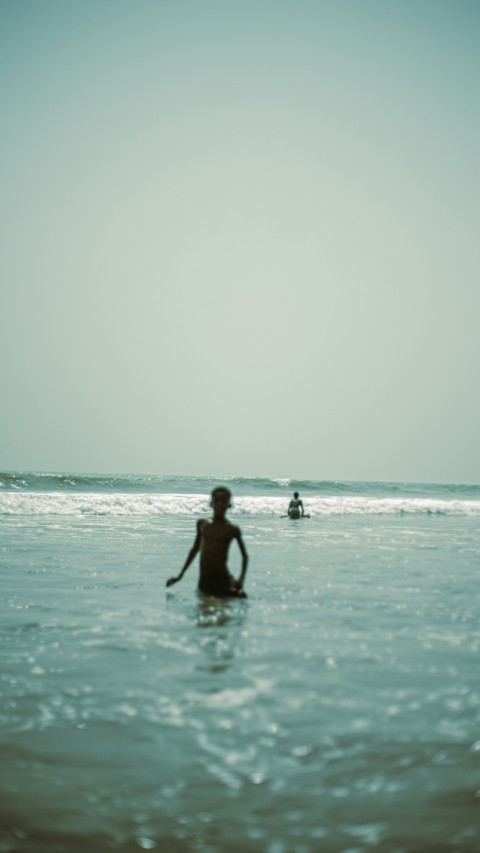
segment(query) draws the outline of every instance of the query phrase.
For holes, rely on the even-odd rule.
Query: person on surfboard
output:
[[[294,491],[294,495],[290,502],[288,507],[287,514],[290,519],[297,519],[304,516],[304,509],[302,500],[299,497],[299,493]]]
[[[207,595],[219,597],[236,597],[247,598],[243,586],[248,564],[248,555],[242,537],[240,528],[230,523],[226,518],[226,513],[231,504],[231,492],[226,488],[222,486],[214,488],[211,494],[211,505],[213,509],[213,520],[198,519],[197,524],[197,531],[195,540],[189,552],[185,563],[179,575],[167,579],[166,587],[170,587],[179,581],[195,558],[200,551],[200,572],[198,586],[199,591]],[[230,544],[235,539],[238,543],[242,557],[242,567],[240,576],[237,581],[230,573],[227,566],[227,557]]]

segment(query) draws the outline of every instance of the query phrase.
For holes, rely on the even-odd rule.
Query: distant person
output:
[[[287,514],[290,519],[297,519],[304,516],[304,510],[303,503],[299,496],[299,492],[294,492],[293,498],[290,501],[288,509]]]
[[[213,517],[211,521],[203,519],[198,519],[196,538],[179,575],[171,578],[167,581],[167,588],[180,581],[199,551],[200,553],[200,572],[198,586],[199,591],[207,595],[221,597],[236,597],[247,598],[243,586],[248,564],[248,556],[239,527],[233,525],[226,518],[226,513],[231,505],[231,492],[226,488],[222,486],[213,489],[211,495],[211,505],[213,509]],[[227,567],[227,557],[230,544],[236,538],[242,557],[242,569],[238,581],[231,575]]]

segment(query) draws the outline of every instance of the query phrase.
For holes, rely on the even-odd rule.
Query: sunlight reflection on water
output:
[[[478,743],[480,696],[478,681],[479,613],[475,592],[480,538],[470,519],[328,519],[310,519],[307,525],[250,519],[242,526],[251,557],[246,600],[217,601],[197,596],[195,566],[173,593],[164,589],[165,579],[183,560],[194,530],[191,519],[176,520],[167,530],[157,523],[135,519],[69,519],[67,526],[38,520],[24,527],[21,544],[12,527],[6,531],[10,560],[4,571],[5,598],[2,607],[2,707],[0,714],[3,759],[2,812],[5,851],[74,850],[87,842],[102,850],[127,851],[133,842],[144,849],[261,851],[306,853],[372,849],[398,850],[431,849],[472,851],[478,849]],[[232,554],[232,570],[238,572],[238,557]]]

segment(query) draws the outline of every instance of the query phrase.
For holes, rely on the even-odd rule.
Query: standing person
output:
[[[211,521],[203,519],[198,519],[196,538],[179,575],[169,578],[166,585],[170,587],[179,581],[195,558],[200,551],[200,571],[198,589],[205,594],[220,597],[230,596],[246,598],[243,586],[248,564],[248,556],[239,527],[233,525],[225,516],[231,505],[231,492],[226,488],[222,486],[214,488],[211,494],[211,505],[213,509],[213,517]],[[242,557],[242,569],[238,581],[231,575],[227,566],[227,557],[230,544],[236,538]]]
[[[294,495],[289,504],[287,514],[290,519],[297,519],[304,516],[304,509],[302,500],[299,497],[299,493],[294,491]]]

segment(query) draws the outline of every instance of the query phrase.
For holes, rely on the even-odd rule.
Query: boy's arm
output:
[[[192,547],[189,552],[184,565],[179,575],[169,578],[166,583],[166,586],[169,587],[181,580],[190,565],[196,556],[200,548],[201,536],[201,528],[203,523],[201,520],[197,522],[197,532],[195,540]]]
[[[238,582],[238,587],[240,590],[243,586],[244,581],[248,566],[248,556],[243,540],[240,528],[237,528],[237,532],[236,537],[240,550],[242,557],[242,568],[240,576]]]
[[[300,503],[299,501],[301,507],[302,517],[304,514],[304,508],[303,503],[300,499]]]

